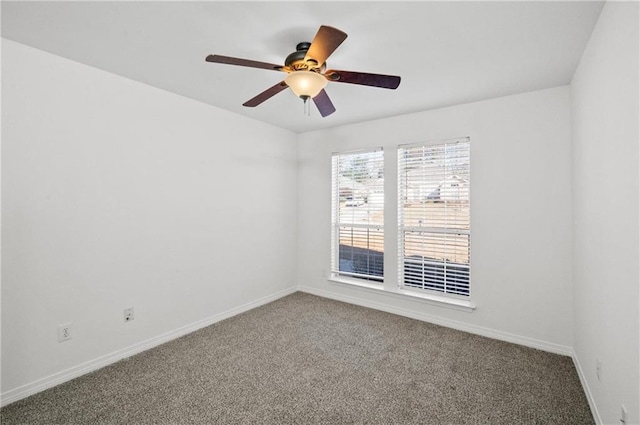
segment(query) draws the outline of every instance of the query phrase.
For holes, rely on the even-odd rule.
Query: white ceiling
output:
[[[482,2],[241,2],[158,2],[152,1],[130,2],[12,2],[2,1],[2,36],[67,58],[296,132],[301,132],[569,84],[602,7],[602,2],[587,1],[551,2],[544,1]],[[322,119],[314,106],[310,117],[303,115],[303,104],[288,89],[255,108],[242,107],[242,103],[282,80],[285,74],[274,71],[208,63],[204,57],[213,53],[278,64],[302,41],[311,41],[320,25],[335,26],[350,35],[327,61],[329,68],[385,74],[401,75],[402,81],[397,91],[340,83],[329,83],[326,90],[338,111]]]

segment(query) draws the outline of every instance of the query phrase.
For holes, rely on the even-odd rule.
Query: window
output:
[[[332,275],[352,277],[375,282],[383,282],[383,240],[384,236],[383,227],[384,194],[383,155],[382,148],[372,151],[338,154],[332,155]]]
[[[399,202],[398,206],[399,220],[399,287],[417,289],[467,297],[469,293],[470,247],[470,142],[467,138],[401,146],[398,153]]]

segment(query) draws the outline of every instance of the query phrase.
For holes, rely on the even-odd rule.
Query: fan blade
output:
[[[332,27],[326,26],[321,26],[319,29],[310,46],[305,57],[305,61],[312,59],[317,61],[318,65],[322,65],[326,60],[347,37],[347,34],[342,31]]]
[[[249,107],[253,107],[257,106],[280,92],[289,87],[287,85],[283,80],[277,84],[264,91],[253,98],[244,103],[243,106]]]
[[[279,71],[283,71],[283,66],[279,65],[256,61],[244,59],[225,56],[219,55],[210,55],[206,57],[206,61],[209,62],[241,66]]]
[[[333,104],[328,95],[323,88],[319,93],[319,94],[314,97],[313,100],[320,113],[323,118],[331,114],[336,110]]]
[[[363,85],[391,89],[396,89],[399,85],[402,77],[388,75],[374,74],[358,72],[334,70],[325,71],[325,75],[329,81],[346,83]]]

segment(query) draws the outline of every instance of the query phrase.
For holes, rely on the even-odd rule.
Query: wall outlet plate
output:
[[[124,308],[124,321],[127,322],[134,320],[134,307]]]
[[[72,339],[73,332],[72,331],[72,323],[70,322],[71,323],[62,324],[58,325],[58,342],[63,342]]]

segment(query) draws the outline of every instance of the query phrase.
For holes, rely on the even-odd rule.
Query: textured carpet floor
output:
[[[58,424],[449,424],[593,424],[592,416],[571,359],[390,314],[301,293],[297,293],[218,323],[97,371],[12,404],[0,410],[1,424],[53,425]]]

